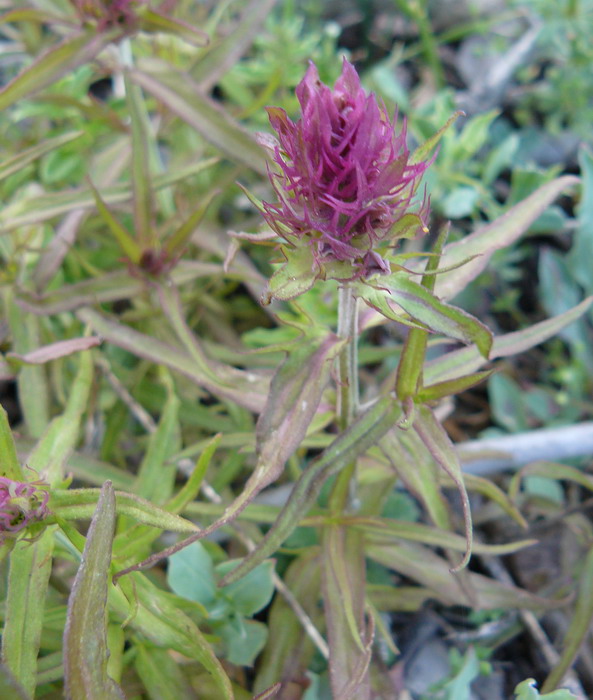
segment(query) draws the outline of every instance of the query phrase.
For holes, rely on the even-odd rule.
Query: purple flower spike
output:
[[[292,244],[295,238],[304,239],[312,246],[315,262],[321,271],[326,263],[338,261],[352,263],[352,274],[346,279],[365,278],[377,272],[389,272],[389,265],[375,249],[379,244],[392,238],[392,229],[408,211],[422,175],[431,161],[409,163],[405,121],[398,134],[394,133],[397,116],[391,121],[382,102],[378,102],[374,94],[366,95],[354,66],[344,59],[342,73],[332,90],[320,81],[316,66],[312,62],[296,91],[302,113],[301,119],[294,123],[282,108],[268,107],[269,120],[279,138],[262,137],[261,143],[271,151],[280,171],[269,175],[279,201],[275,204],[264,202],[264,217],[273,230]],[[424,228],[429,203],[425,197],[417,217],[418,228]]]
[[[15,481],[5,477],[0,477],[0,542],[5,537],[19,532],[31,524],[45,518],[49,513],[47,503],[49,495],[47,490],[39,487],[48,486],[40,482],[23,482]]]

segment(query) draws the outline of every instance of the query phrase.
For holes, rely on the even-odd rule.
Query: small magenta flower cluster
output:
[[[19,532],[31,524],[44,519],[49,513],[47,505],[49,495],[43,482],[22,482],[13,480],[6,477],[0,477],[0,542],[6,537]]]
[[[270,151],[279,171],[269,173],[278,201],[274,203],[263,202],[264,216],[271,229],[292,244],[295,239],[305,240],[312,246],[315,262],[320,268],[329,261],[352,262],[352,278],[365,278],[376,272],[389,272],[389,263],[377,252],[377,246],[390,239],[394,226],[408,211],[421,178],[431,161],[411,162],[406,142],[406,124],[396,133],[397,114],[391,122],[384,105],[372,94],[366,95],[354,66],[344,59],[342,73],[332,90],[321,82],[316,66],[312,63],[296,90],[302,113],[301,119],[294,123],[282,108],[268,107],[269,120],[278,137],[260,136],[260,142]],[[426,228],[428,201],[425,195],[418,212],[418,228]]]

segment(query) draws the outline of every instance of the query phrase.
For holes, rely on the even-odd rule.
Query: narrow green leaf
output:
[[[333,441],[320,458],[314,461],[301,476],[279,516],[258,547],[245,558],[240,565],[221,580],[219,586],[225,586],[239,579],[269,557],[297,526],[300,519],[312,504],[317,496],[325,480],[338,472],[379,440],[389,428],[393,426],[401,416],[401,408],[392,398],[386,397],[379,400],[369,409],[355,420],[350,428]],[[238,498],[225,512],[223,516],[209,527],[125,570],[118,572],[118,577],[143,568],[149,567],[192,543],[206,536],[229,521],[229,509],[233,518],[237,517],[248,503],[243,503],[237,509]]]
[[[329,670],[333,697],[348,700],[370,697],[370,681],[368,669],[371,658],[373,635],[365,632],[365,589],[366,573],[363,538],[360,532],[336,525],[326,525],[322,537],[323,597],[330,651]]]
[[[193,621],[179,609],[177,598],[154,585],[142,574],[134,573],[130,579],[123,579],[119,586],[110,588],[110,607],[123,619],[128,619],[131,627],[157,647],[165,649],[172,649],[202,664],[211,675],[216,684],[219,700],[233,700],[234,695],[230,681],[208,642]]]
[[[27,693],[20,683],[16,681],[8,669],[4,665],[0,665],[0,697],[13,700],[31,700],[31,696]]]
[[[412,430],[393,429],[387,432],[380,443],[381,450],[403,482],[406,488],[420,500],[433,523],[441,529],[447,531],[451,529],[451,523],[447,503],[441,491],[438,475],[438,469],[432,457],[416,432]]]
[[[189,681],[182,672],[180,665],[167,650],[135,643],[134,667],[140,678],[150,698],[161,700],[196,700],[196,695]]]
[[[20,465],[18,458],[14,440],[5,409],[0,404],[0,454],[3,456],[0,464],[0,476],[8,478],[17,481],[25,481],[25,477]]]
[[[228,398],[249,409],[259,413],[263,408],[268,381],[264,376],[235,369],[232,382],[227,382],[204,370],[185,352],[177,347],[140,333],[133,329],[117,322],[89,308],[84,308],[77,312],[78,317],[89,324],[103,339],[127,350],[136,355],[165,366],[180,373],[217,396]]]
[[[561,657],[546,679],[542,687],[542,692],[552,691],[557,687],[575,659],[583,643],[589,634],[593,617],[593,548],[592,546],[584,560],[579,582],[579,588],[574,611],[570,624],[563,640]]]
[[[301,443],[316,412],[323,393],[329,381],[333,361],[343,343],[332,334],[320,340],[301,345],[295,351],[290,353],[273,378],[267,402],[258,422],[256,432],[257,463],[253,472],[240,494],[226,510],[222,517],[209,526],[208,533],[213,531],[235,519],[260,491],[280,476],[286,461]]]
[[[10,555],[10,567],[8,577],[8,592],[6,602],[6,614],[2,638],[2,661],[30,697],[34,695],[36,685],[37,657],[39,652],[46,595],[52,566],[52,556],[54,545],[54,527],[45,529],[39,538],[34,542],[19,540]]]
[[[20,366],[17,376],[17,382],[19,402],[23,415],[27,434],[34,438],[39,438],[47,428],[50,419],[49,408],[49,388],[45,368],[37,366]],[[42,343],[40,319],[29,313],[23,313],[16,303],[11,291],[7,291],[6,296],[7,314],[13,341],[13,351],[19,354],[26,354],[37,349]]]
[[[495,251],[511,244],[523,235],[529,227],[561,193],[569,187],[579,183],[579,179],[573,176],[564,176],[544,185],[520,203],[516,205],[492,223],[480,228],[470,235],[446,246],[443,255],[443,266],[448,267],[471,257],[466,264],[453,272],[446,272],[438,276],[435,289],[437,296],[442,299],[450,299],[462,290],[486,268],[491,256]]]
[[[526,329],[503,335],[495,338],[489,356],[491,360],[518,354],[527,350],[557,334],[560,330],[579,318],[588,310],[593,302],[593,295],[567,312],[533,325]],[[425,383],[430,384],[450,380],[464,376],[479,369],[486,362],[485,358],[481,356],[476,347],[468,347],[448,353],[437,359],[427,363],[424,371]]]
[[[165,510],[142,498],[133,494],[121,492],[115,492],[117,515],[125,515],[139,523],[164,530],[183,533],[194,532],[198,529],[192,522]],[[94,511],[100,494],[99,489],[87,488],[83,489],[53,489],[50,494],[49,505],[51,511],[59,518],[66,521],[81,519],[88,519]]]
[[[132,491],[139,496],[157,505],[161,505],[171,497],[173,490],[176,474],[175,464],[167,464],[167,460],[178,451],[180,445],[179,410],[181,403],[175,392],[170,376],[166,376],[167,398],[156,430],[150,437],[147,449],[139,469],[136,481]]]
[[[197,497],[204,477],[214,454],[219,445],[222,434],[220,433],[212,438],[201,454],[188,480],[167,503],[165,507],[167,511],[178,514],[190,503]]]
[[[137,264],[140,260],[142,252],[140,246],[125,228],[114,216],[108,208],[98,192],[89,180],[90,186],[94,196],[97,208],[101,216],[124,253],[132,263]]]
[[[134,207],[134,220],[135,234],[142,248],[154,248],[152,225],[153,214],[152,209],[152,194],[150,182],[150,164],[149,151],[152,145],[149,137],[150,131],[149,120],[141,90],[138,85],[131,83],[127,69],[124,73],[127,103],[130,115],[132,136],[132,180],[134,195],[133,201]]]
[[[76,132],[69,132],[53,138],[45,140],[19,153],[8,160],[0,163],[0,182],[25,167],[32,162],[49,152],[80,137],[84,132],[78,131]]]
[[[147,7],[144,7],[139,14],[139,26],[142,31],[149,32],[161,32],[177,36],[185,40],[192,45],[200,47],[208,44],[208,35],[187,23],[174,18]]]
[[[16,102],[49,85],[68,73],[81,64],[89,62],[112,40],[114,34],[104,33],[97,34],[93,31],[71,36],[55,47],[44,53],[20,73],[0,91],[0,110],[4,110]]]
[[[236,162],[265,175],[267,171],[263,150],[247,132],[222,109],[199,91],[190,78],[169,68],[168,73],[159,73],[158,77],[135,70],[131,72],[131,79],[162,102],[175,114],[194,128],[207,140],[223,152],[231,161]]]
[[[435,383],[425,387],[418,392],[417,398],[419,402],[424,403],[438,400],[451,395],[456,395],[464,391],[477,385],[492,375],[494,370],[486,370],[488,371],[477,372],[466,376],[451,380]]]
[[[473,535],[469,499],[465,488],[461,466],[453,445],[446,433],[429,408],[425,406],[419,406],[413,427],[426,447],[430,452],[439,466],[448,474],[455,484],[461,499],[465,526],[466,550],[463,558],[453,571],[458,571],[466,566],[471,555]]]
[[[416,149],[411,156],[410,161],[411,164],[418,163],[427,159],[430,154],[438,144],[444,134],[463,112],[457,111],[448,119],[445,125]]]
[[[469,600],[465,587],[459,585],[459,577],[453,575],[448,561],[436,554],[427,547],[416,543],[398,541],[396,542],[368,543],[366,549],[367,556],[402,575],[431,590],[431,597],[448,605],[473,606],[481,610],[506,609],[547,610],[558,608],[566,604],[566,601],[552,600],[534,595],[523,589],[505,584],[488,577],[468,571],[464,572],[473,595],[473,601]]]
[[[214,191],[205,196],[197,208],[177,230],[167,238],[164,244],[164,249],[170,257],[174,258],[182,253],[191,237],[198,227],[203,219],[208,208],[214,197],[218,195],[218,191]]]
[[[127,269],[102,274],[98,277],[69,285],[64,285],[41,296],[32,296],[22,292],[17,302],[20,307],[36,314],[51,315],[74,310],[84,306],[133,298],[146,290],[147,283],[143,278],[131,277]],[[198,261],[179,261],[168,276],[176,287],[201,277],[220,277],[225,274],[222,265]]]
[[[219,585],[226,585],[238,579],[271,555],[297,526],[301,518],[313,504],[323,484],[328,478],[337,473],[372,446],[395,424],[401,415],[401,406],[390,397],[385,397],[376,402],[371,408],[356,418],[350,427],[336,438],[320,457],[310,464],[296,483],[284,507],[274,524],[254,551],[245,558],[242,563],[221,581]]]
[[[382,286],[372,287],[362,284],[358,284],[358,293],[367,304],[391,319],[401,321],[402,314],[393,308],[390,302],[397,304],[416,321],[426,326],[429,330],[458,340],[467,344],[475,343],[482,355],[488,359],[493,339],[487,327],[475,318],[458,308],[444,303],[423,286],[409,279],[407,275],[400,273],[395,273],[376,281]]]
[[[4,207],[0,214],[0,229],[2,233],[57,217],[78,209],[88,209],[96,207],[96,201],[90,189],[77,189],[60,192],[49,193],[28,198],[23,198],[8,206]],[[174,172],[155,176],[153,183],[153,190],[158,191],[164,189],[193,175],[218,162],[219,158],[211,158],[193,162],[189,165]],[[119,184],[103,189],[102,196],[105,204],[112,205],[126,202],[131,200],[132,194],[129,184]]]
[[[202,52],[191,72],[192,77],[198,84],[202,93],[207,93],[231,67],[235,65],[248,48],[259,31],[263,21],[269,14],[276,0],[253,0],[244,5],[241,16],[234,30],[211,44],[206,51]]]
[[[69,597],[67,619],[64,635],[64,673],[66,697],[70,700],[121,700],[125,697],[122,690],[107,674],[108,649],[107,644],[107,614],[106,609],[112,546],[115,529],[116,508],[114,491],[111,482],[106,482],[101,491],[87,536],[81,562]]]
[[[78,355],[79,361],[79,368],[71,389],[66,408],[63,414],[53,419],[27,460],[28,465],[38,472],[43,472],[46,480],[53,486],[57,485],[63,478],[63,466],[68,456],[74,449],[78,441],[81,419],[88,406],[88,400],[91,386],[93,365],[90,351],[84,351]]]
[[[566,480],[576,483],[590,491],[593,491],[593,477],[579,469],[571,466],[552,462],[536,461],[538,462],[531,462],[519,470],[512,478],[509,488],[509,494],[514,500],[517,496],[521,482],[525,477],[534,475],[556,480]]]
[[[340,518],[340,524],[362,531],[368,534],[369,541],[378,541],[396,538],[463,552],[467,546],[466,539],[452,532],[418,523],[381,518],[351,516]],[[472,550],[479,554],[498,555],[509,554],[537,544],[537,540],[530,539],[511,542],[498,545],[489,545],[475,542]]]

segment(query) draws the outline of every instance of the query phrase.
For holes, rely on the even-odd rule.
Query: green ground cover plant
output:
[[[593,488],[593,479],[580,462],[531,461],[502,480],[473,474],[447,428],[454,397],[489,396],[490,435],[579,422],[590,416],[592,288],[588,271],[593,185],[590,150],[579,151],[579,174],[525,165],[519,158],[523,142],[495,109],[467,115],[456,107],[438,49],[446,39],[431,27],[424,3],[394,3],[394,9],[418,27],[417,45],[391,46],[373,66],[338,47],[339,26],[320,17],[318,8],[269,0],[157,3],[134,0],[33,0],[0,16],[3,53],[0,98],[0,226],[3,408],[0,412],[0,547],[3,591],[0,697],[96,699],[391,699],[409,692],[395,623],[431,606],[462,611],[471,631],[500,622],[502,633],[451,649],[448,675],[414,697],[469,699],[475,680],[492,672],[497,649],[547,612],[568,611],[561,649],[544,673],[515,674],[508,680],[518,699],[576,697],[566,687],[592,618],[593,532],[581,502]],[[567,550],[561,575],[539,586],[494,575],[494,561],[532,551],[549,524],[560,523]],[[540,307],[528,313],[512,290],[537,236],[572,238],[569,252],[547,244],[538,254]],[[395,79],[398,59],[424,61],[434,76],[434,93],[419,106]],[[514,359],[544,343],[541,377],[527,383]],[[490,535],[492,523],[506,523],[508,536]],[[487,300],[492,283],[501,297]],[[459,36],[478,31],[469,23]]]

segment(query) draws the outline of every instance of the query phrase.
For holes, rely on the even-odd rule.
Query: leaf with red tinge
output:
[[[90,62],[117,35],[113,33],[103,33],[97,34],[94,30],[84,33],[69,37],[57,46],[42,54],[31,64],[20,73],[0,91],[0,110],[4,110],[19,100],[32,94],[56,81],[80,65]]]
[[[357,294],[369,305],[390,319],[401,321],[404,314],[392,305],[399,306],[417,322],[424,325],[429,331],[447,336],[467,344],[475,343],[482,356],[488,358],[492,343],[492,335],[488,328],[477,319],[466,312],[443,302],[422,285],[409,279],[407,273],[396,272],[388,276],[376,278],[373,282],[378,286],[372,286],[366,283],[357,283]]]
[[[64,669],[66,696],[69,700],[121,700],[125,698],[122,690],[107,674],[108,653],[106,632],[107,626],[107,616],[106,609],[112,546],[116,519],[115,496],[112,484],[108,481],[104,485],[88,532],[80,566],[76,576],[68,602],[67,620],[64,635]]]
[[[276,683],[271,687],[255,696],[254,696],[253,700],[269,700],[275,697],[282,687],[282,683]]]
[[[473,535],[469,499],[463,481],[463,476],[460,462],[454,447],[444,429],[437,420],[431,410],[426,406],[418,406],[414,425],[414,429],[439,466],[446,472],[453,481],[461,498],[465,526],[466,546],[466,551],[461,561],[452,571],[458,571],[466,566],[471,555]]]
[[[593,296],[586,299],[568,311],[519,331],[512,332],[495,338],[490,354],[491,360],[521,353],[552,337],[560,330],[579,318],[587,311],[593,302]],[[427,363],[424,372],[424,379],[427,384],[442,382],[462,377],[479,369],[486,361],[475,346],[453,351]]]
[[[171,111],[196,130],[208,141],[223,152],[230,159],[262,174],[267,173],[263,149],[258,145],[250,134],[209,98],[203,95],[188,76],[178,72],[169,67],[168,71],[153,75],[136,70],[130,72],[131,79],[160,101]]]
[[[508,246],[520,238],[532,224],[562,192],[571,186],[579,183],[579,179],[573,176],[564,176],[544,185],[493,222],[479,229],[458,241],[445,246],[442,261],[443,267],[449,267],[469,258],[468,262],[459,269],[437,276],[435,291],[439,298],[448,299],[452,298],[461,291],[486,268],[492,254],[497,250]]]
[[[368,670],[371,658],[373,635],[372,618],[368,619],[372,625],[365,631],[365,593],[366,571],[364,555],[364,543],[362,533],[343,526],[328,524],[323,529],[322,544],[323,598],[330,649],[329,670],[333,696],[342,700],[368,700],[370,696],[370,680]]]
[[[90,336],[60,341],[38,348],[25,354],[11,353],[6,354],[7,359],[26,364],[44,364],[50,361],[70,355],[77,352],[89,349],[98,345],[102,342],[101,339],[95,336]]]

